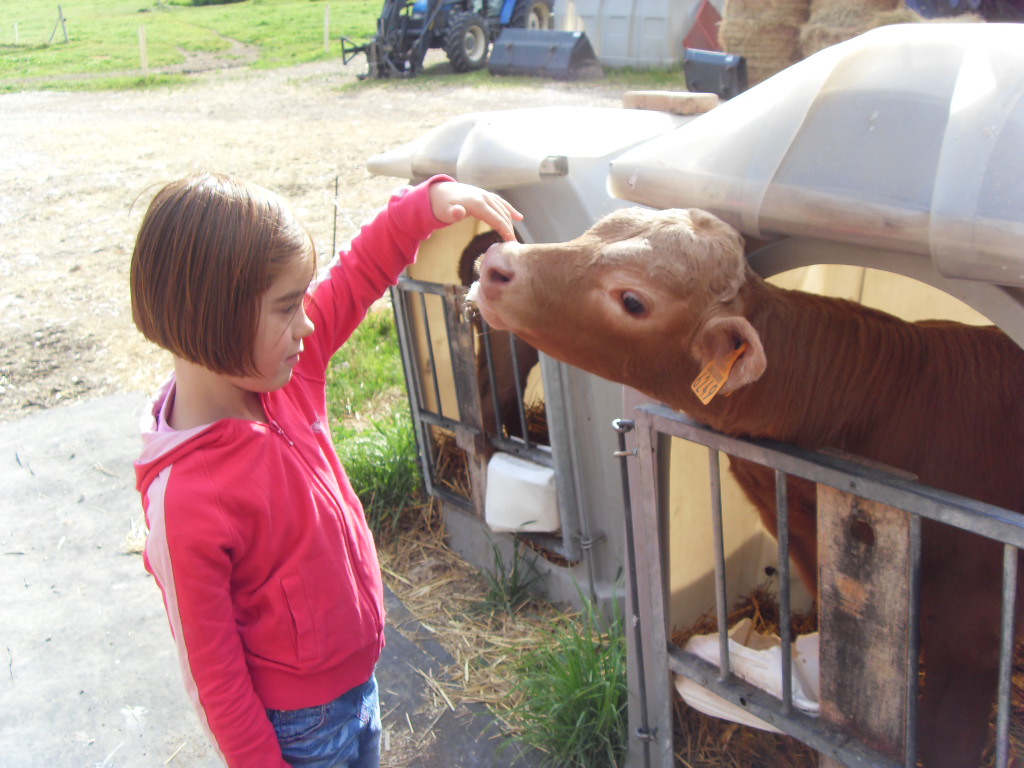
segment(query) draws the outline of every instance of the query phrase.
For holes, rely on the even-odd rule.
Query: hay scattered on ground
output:
[[[508,715],[516,703],[512,689],[516,678],[515,669],[525,653],[541,644],[558,622],[574,621],[574,614],[564,612],[541,600],[530,603],[516,615],[490,614],[484,606],[488,586],[483,575],[452,551],[445,542],[439,510],[431,504],[415,527],[405,531],[380,550],[381,567],[387,584],[413,616],[416,630],[428,632],[453,657],[453,663],[441,674],[427,680],[432,696],[427,719],[433,722],[447,710],[469,703],[484,704],[501,725],[504,733],[513,735],[517,728]]]

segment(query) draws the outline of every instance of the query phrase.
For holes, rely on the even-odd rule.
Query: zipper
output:
[[[281,426],[275,420],[271,418],[269,424],[277,433],[280,436],[287,442],[290,447],[295,448],[295,444],[288,436]]]
[[[267,415],[269,425],[290,447],[307,470],[307,474],[312,477],[312,481],[320,485],[326,496],[332,500],[337,508],[337,513],[343,522],[347,518],[343,501],[338,498],[333,489],[328,486],[303,453],[295,444],[273,416],[268,412],[264,402],[264,410]],[[355,578],[356,586],[366,605],[374,605],[377,603],[371,598],[369,586],[364,583],[364,578]],[[384,606],[380,605],[375,619],[376,628],[379,634],[385,630],[381,612]],[[350,540],[349,546],[355,546]],[[343,527],[348,528],[347,522]]]

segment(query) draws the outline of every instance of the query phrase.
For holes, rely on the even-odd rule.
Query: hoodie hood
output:
[[[173,374],[159,389],[140,419],[140,428],[143,446],[140,456],[134,463],[136,475],[136,489],[144,496],[150,485],[163,469],[172,464],[182,456],[218,439],[225,429],[223,421],[204,425],[187,430],[160,429],[161,424],[166,424],[174,398],[176,383]]]

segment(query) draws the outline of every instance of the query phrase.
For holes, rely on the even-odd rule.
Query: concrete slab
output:
[[[134,486],[132,463],[140,447],[137,424],[146,402],[141,394],[123,394],[79,403],[0,425],[0,713],[0,751],[5,765],[33,768],[60,766],[118,766],[129,768],[167,764],[203,768],[222,764],[208,744],[184,691],[158,588],[146,571],[129,535],[139,527],[141,510]],[[411,768],[466,768],[532,764],[509,749],[497,755],[499,740],[490,738],[491,720],[484,709],[462,706],[427,724],[419,710],[428,693],[420,670],[439,677],[450,659],[444,649],[419,628],[402,604],[389,593],[388,645],[378,670],[386,726],[431,730],[438,737],[417,756],[399,764]]]

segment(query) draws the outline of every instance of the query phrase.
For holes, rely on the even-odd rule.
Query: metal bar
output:
[[[838,457],[808,451],[775,441],[732,438],[703,426],[676,411],[661,405],[643,405],[636,410],[650,414],[652,428],[664,433],[692,441],[743,459],[782,470],[788,474],[842,490],[867,499],[910,511],[930,519],[984,536],[1019,548],[1024,548],[1024,514],[942,491],[892,475],[871,467],[846,461]]]
[[[919,690],[920,686],[919,665],[921,646],[920,619],[922,528],[920,515],[911,514],[909,524],[909,537],[910,549],[909,554],[908,595],[909,607],[908,620],[907,669],[906,735],[904,759],[906,768],[917,768],[917,731]]]
[[[646,737],[650,732],[650,727],[646,694],[647,686],[644,664],[643,637],[639,606],[639,594],[634,527],[627,460],[635,453],[626,450],[626,434],[634,429],[634,422],[623,419],[617,419],[612,423],[618,438],[618,447],[625,525],[628,587],[630,596],[631,622],[633,629],[633,641],[635,648],[639,691],[640,721],[638,732],[644,736],[642,740],[642,757],[645,768],[650,767],[650,742]]]
[[[790,580],[789,523],[788,488],[786,474],[776,469],[775,473],[777,528],[780,622],[782,691],[783,713],[787,715],[792,711],[792,622]]]
[[[518,340],[514,334],[510,334],[510,350],[511,360],[516,396],[517,413],[519,418],[522,436],[525,443],[529,445],[531,441],[529,435],[527,419],[524,398],[524,392],[521,381],[521,374],[518,355]]]
[[[527,445],[517,438],[505,438],[492,435],[488,435],[488,442],[497,449],[503,452],[530,459],[550,468],[556,469],[556,476],[563,476],[559,468],[559,463],[553,456],[551,447],[536,443]]]
[[[634,509],[634,517],[637,571],[643,577],[638,583],[638,602],[640,614],[651,618],[641,626],[644,650],[649,730],[643,737],[650,740],[651,763],[658,768],[670,768],[673,764],[673,716],[670,683],[668,677],[670,644],[667,635],[666,589],[663,579],[666,566],[660,544],[660,521],[661,503],[658,492],[659,483],[657,453],[658,437],[649,417],[638,409],[636,439],[640,473],[640,491],[643,502],[639,510]]]
[[[419,280],[403,275],[399,279],[395,287],[403,292],[438,295],[444,296],[446,284]]]
[[[1017,574],[1018,566],[1018,549],[1008,544],[1004,548],[1003,571],[1003,590],[999,682],[998,687],[996,733],[996,751],[995,768],[1006,768],[1009,763],[1009,741],[1011,702],[1011,693]]]
[[[791,735],[825,755],[838,760],[850,768],[898,768],[900,764],[895,763],[874,751],[850,740],[848,736],[817,719],[796,710],[784,719],[779,717],[778,699],[734,676],[724,681],[718,680],[718,667],[672,644],[668,649],[669,666],[671,670],[692,680],[735,705],[744,709],[768,723]]]
[[[728,615],[726,569],[724,549],[724,526],[722,510],[720,467],[718,451],[709,448],[709,465],[711,496],[711,509],[713,528],[716,604],[720,665],[719,680],[724,681],[731,675],[728,639]]]
[[[442,411],[442,401],[438,382],[436,361],[433,349],[433,343],[426,303],[426,296],[421,293],[420,300],[422,322],[423,322],[429,361],[435,401],[437,405],[438,411]]]
[[[435,412],[422,408],[420,410],[420,419],[425,423],[434,426],[453,431],[457,428],[461,428],[465,426],[459,421]]]
[[[435,489],[432,495],[445,503],[451,504],[466,512],[471,514],[475,511],[472,502],[464,496],[454,492],[447,488],[439,485]]]
[[[419,455],[425,490],[428,495],[434,495],[435,489],[433,481],[432,462],[430,456],[430,441],[426,426],[422,421],[421,408],[422,404],[421,383],[418,376],[418,368],[413,353],[412,335],[408,314],[408,294],[394,288],[390,291],[406,381],[410,407]]]
[[[494,360],[494,354],[490,336],[490,328],[481,317],[481,326],[482,330],[480,336],[483,345],[491,397],[491,405],[494,418],[495,432],[498,437],[504,437],[504,425],[498,395],[497,378]]]

